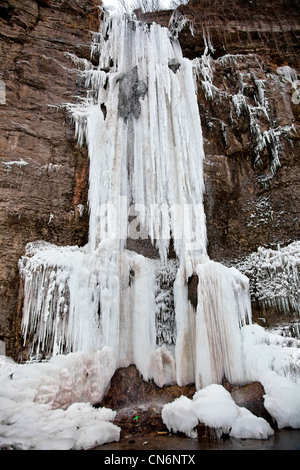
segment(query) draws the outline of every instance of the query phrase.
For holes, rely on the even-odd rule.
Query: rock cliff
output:
[[[199,90],[199,106],[205,143],[206,165],[206,209],[210,257],[214,259],[232,259],[249,253],[264,245],[286,244],[299,237],[299,188],[297,184],[299,169],[299,99],[295,98],[293,83],[298,78],[285,75],[292,69],[299,72],[299,41],[300,27],[297,13],[298,1],[279,1],[274,2],[246,1],[239,2],[228,0],[224,2],[193,0],[185,7],[181,7],[181,13],[191,20],[179,34],[184,54],[191,58],[205,56],[209,59],[201,64]]]
[[[205,149],[205,204],[209,257],[233,265],[262,246],[274,248],[287,245],[299,238],[299,99],[297,94],[299,65],[299,4],[297,0],[268,2],[227,0],[221,3],[214,0],[191,0],[188,5],[180,7],[172,18],[172,28],[177,33],[185,56],[195,61],[198,86],[198,98]],[[90,31],[98,29],[99,13],[96,0],[38,0],[32,1],[6,0],[0,8],[0,46],[1,80],[5,85],[5,103],[0,104],[0,184],[1,190],[0,211],[0,340],[5,342],[7,354],[18,355],[21,294],[19,284],[18,262],[27,242],[42,239],[58,245],[84,245],[87,239],[88,223],[87,193],[88,189],[88,162],[85,148],[79,148],[74,139],[74,130],[62,105],[85,91],[71,56],[90,59]],[[145,21],[156,21],[168,26],[172,11],[141,15]],[[262,315],[261,306],[257,305],[256,318]]]
[[[19,331],[18,296],[19,284],[18,261],[27,242],[41,239],[64,245],[81,245],[85,243],[88,229],[87,193],[88,183],[88,164],[86,152],[75,143],[73,126],[66,120],[66,112],[61,105],[65,102],[72,102],[74,95],[80,95],[84,87],[78,77],[78,71],[70,58],[70,54],[87,59],[90,55],[90,31],[98,28],[99,10],[94,0],[70,0],[66,1],[38,0],[10,0],[1,2],[0,13],[0,77],[5,86],[5,103],[0,105],[0,186],[1,190],[0,211],[0,340],[5,340],[7,354],[12,354],[19,341]]]

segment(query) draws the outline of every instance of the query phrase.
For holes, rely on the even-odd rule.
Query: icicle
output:
[[[234,268],[228,268],[213,261],[197,265],[197,274],[199,279],[198,290],[198,301],[196,321],[196,331],[195,335],[196,345],[195,379],[197,388],[201,388],[213,383],[221,383],[223,377],[227,378],[230,383],[243,383],[245,379],[242,358],[242,344],[239,329],[251,321],[251,309],[249,292],[248,279]]]

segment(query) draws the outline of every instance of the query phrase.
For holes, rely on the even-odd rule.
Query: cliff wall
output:
[[[179,7],[179,11],[185,19],[179,28],[178,34],[185,55],[194,60],[200,57],[198,79],[198,98],[205,149],[205,211],[207,219],[208,249],[211,258],[232,265],[239,261],[237,267],[249,276],[254,321],[269,326],[295,320],[294,314],[299,314],[299,253],[295,255],[295,240],[299,240],[300,227],[299,222],[300,195],[299,182],[299,110],[299,1],[279,1],[271,2],[227,0],[221,3],[215,1],[193,0],[186,6]],[[274,260],[285,249],[284,261],[269,264],[269,258]],[[175,27],[180,25],[180,16],[177,15]],[[260,251],[263,246],[270,251]]]
[[[74,127],[66,120],[66,112],[61,104],[75,100],[72,96],[81,94],[84,88],[78,76],[78,71],[68,54],[75,54],[80,57],[89,59],[91,35],[90,31],[97,30],[99,11],[94,0],[70,0],[66,1],[44,0],[8,0],[0,3],[0,78],[5,85],[5,103],[0,104],[0,251],[0,340],[5,341],[7,355],[12,353],[19,340],[20,315],[18,308],[19,277],[18,262],[27,242],[41,239],[60,245],[85,245],[88,228],[87,194],[88,184],[88,162],[85,149],[78,147],[74,137]]]
[[[199,76],[199,106],[205,144],[206,200],[209,252],[213,259],[232,259],[249,253],[264,245],[288,244],[299,236],[299,209],[300,205],[299,180],[299,100],[295,94],[297,75],[299,71],[299,2],[278,0],[274,2],[228,0],[224,2],[193,0],[186,6],[179,9],[190,20],[179,34],[184,54],[190,58],[201,57],[207,44],[209,59],[203,64]],[[295,72],[295,77],[287,76],[291,69]]]

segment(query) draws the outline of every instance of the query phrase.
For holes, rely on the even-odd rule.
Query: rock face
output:
[[[214,0],[194,0],[179,8],[173,20],[173,28],[177,33],[185,56],[197,62],[198,97],[205,151],[205,209],[207,221],[208,249],[210,258],[232,265],[240,258],[264,245],[270,247],[287,244],[299,237],[299,101],[296,94],[299,65],[299,18],[296,0],[268,2],[227,0],[221,3]],[[84,245],[87,239],[88,227],[87,193],[88,189],[88,162],[86,150],[77,146],[74,137],[74,130],[62,105],[85,91],[70,54],[89,59],[90,31],[98,29],[99,11],[94,0],[38,0],[32,1],[6,0],[0,6],[0,38],[1,84],[5,84],[5,103],[0,104],[1,121],[0,150],[0,180],[1,190],[0,211],[0,341],[5,341],[6,353],[17,357],[20,337],[20,310],[22,290],[19,286],[18,262],[27,242],[41,239],[59,245]],[[172,11],[141,15],[145,21],[156,21],[168,26]],[[156,256],[151,247],[141,244],[139,249],[147,256]],[[196,293],[196,281],[190,281],[190,300]]]
[[[127,434],[145,436],[168,431],[161,417],[161,411],[164,404],[170,402],[184,394],[191,399],[196,390],[194,384],[187,385],[182,387],[175,385],[165,386],[161,388],[156,385],[152,380],[145,382],[134,364],[126,368],[121,368],[117,370],[112,378],[109,391],[100,405],[106,407],[111,408],[117,411],[114,423],[121,427],[121,438]]]
[[[87,200],[88,178],[88,164],[86,150],[77,147],[74,137],[74,130],[61,104],[74,101],[73,96],[82,93],[83,85],[78,79],[77,71],[68,54],[75,54],[79,57],[89,58],[90,30],[96,30],[99,11],[94,0],[81,1],[77,0],[61,1],[48,0],[32,1],[10,0],[1,2],[0,15],[0,47],[1,79],[5,84],[6,100],[0,107],[0,183],[1,189],[0,212],[0,340],[5,340],[7,354],[14,354],[18,340],[20,315],[16,314],[19,285],[18,260],[24,252],[25,244],[30,241],[41,239],[53,242],[59,245],[81,245],[86,243],[88,224]]]

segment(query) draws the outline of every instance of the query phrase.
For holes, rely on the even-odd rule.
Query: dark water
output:
[[[161,450],[178,451],[183,450],[187,451],[220,450],[282,450],[300,450],[300,430],[284,429],[276,432],[266,440],[227,438],[229,439],[205,439],[201,440],[175,436],[171,435],[150,437],[137,437],[133,436],[121,439],[120,442],[108,443],[93,449],[103,451],[131,451],[142,450],[146,451],[153,450],[157,451]]]

